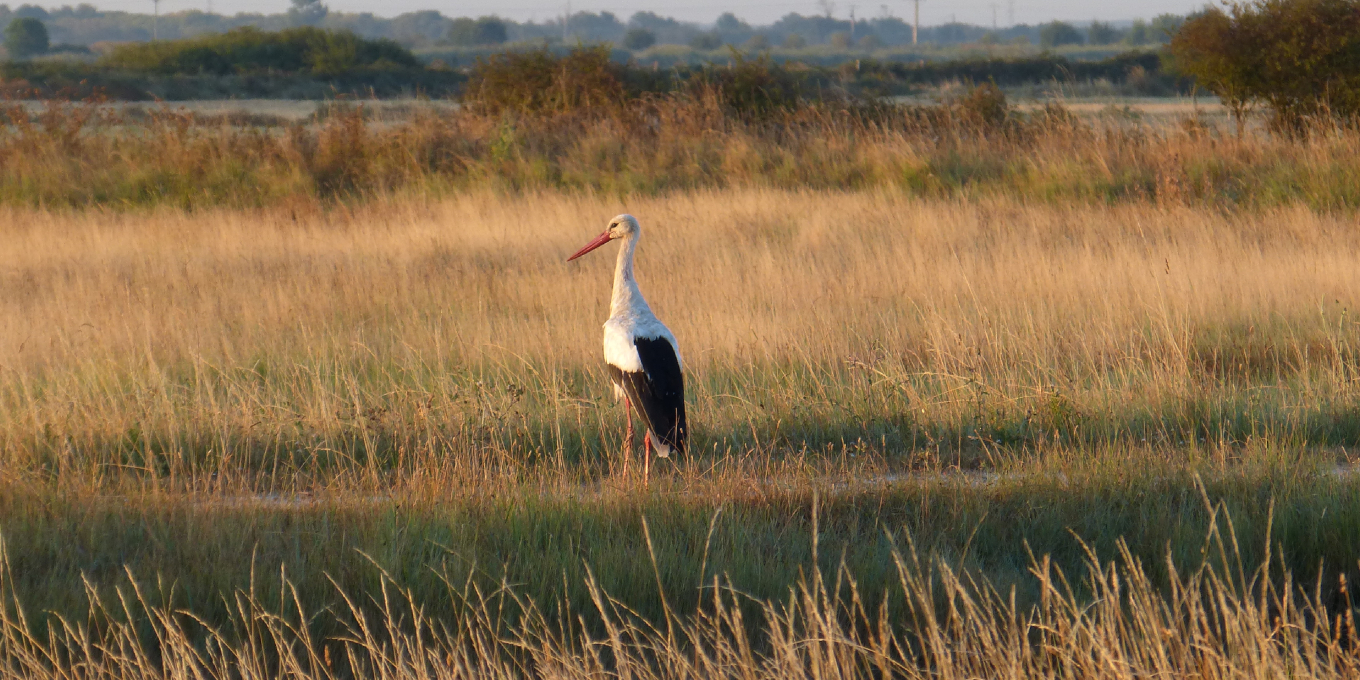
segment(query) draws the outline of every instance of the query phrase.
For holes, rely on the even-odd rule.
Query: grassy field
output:
[[[343,204],[134,210],[4,209],[0,312],[0,507],[6,561],[3,633],[12,675],[51,674],[62,668],[312,676],[583,675],[787,677],[788,673],[1103,677],[1201,671],[1342,677],[1355,670],[1347,579],[1356,578],[1360,480],[1348,470],[1360,433],[1355,306],[1360,299],[1360,242],[1352,213],[1290,205],[1235,209],[1153,199],[1096,205],[1005,196],[923,197],[890,186],[853,191],[717,188],[654,195],[526,190],[392,195]],[[622,413],[610,397],[598,347],[613,259],[563,260],[621,210],[641,218],[640,284],[683,344],[694,433],[692,457],[662,468],[649,486],[622,465]]]
[[[1357,669],[1349,583],[1360,577],[1360,479],[1353,466],[1360,441],[1360,232],[1360,133],[1319,125],[1292,139],[1251,126],[1241,135],[1214,112],[1006,103],[978,90],[936,106],[817,105],[755,116],[701,95],[639,100],[618,110],[494,117],[471,107],[326,105],[312,114],[114,107],[91,103],[5,104],[0,139],[0,657],[0,676],[151,675],[162,677],[744,676],[1121,677],[1164,675],[1347,677]],[[652,305],[680,339],[687,375],[692,451],[644,483],[622,449],[623,413],[611,397],[599,349],[613,258],[564,259],[625,210],[643,223],[637,276]]]
[[[1319,124],[1303,140],[1270,136],[1252,126],[1252,135],[1239,136],[1218,110],[1183,109],[1177,114],[1102,103],[1095,112],[1054,102],[1016,107],[983,94],[956,92],[944,106],[826,105],[745,117],[714,97],[644,99],[616,109],[549,116],[488,115],[473,109],[329,105],[304,121],[289,120],[285,109],[259,114],[53,102],[37,108],[18,103],[0,104],[0,119],[9,121],[0,140],[0,205],[61,209],[144,210],[166,205],[190,210],[280,208],[307,211],[401,196],[419,202],[486,191],[547,191],[618,196],[672,195],[691,191],[756,189],[894,192],[927,199],[1000,200],[1066,205],[1156,204],[1256,210],[1304,206],[1324,212],[1360,207],[1360,136],[1353,129]]]

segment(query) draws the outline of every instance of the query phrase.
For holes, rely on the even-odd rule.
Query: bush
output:
[[[495,17],[484,16],[475,20],[466,17],[453,20],[448,35],[450,41],[457,45],[466,46],[497,45],[505,43],[508,38],[507,28],[505,22]]]
[[[1278,127],[1298,130],[1309,117],[1360,119],[1360,0],[1258,0],[1250,4],[1233,5],[1227,12],[1214,7],[1186,21],[1172,40],[1171,51],[1179,68],[1222,99],[1232,111],[1240,124],[1247,108],[1258,101],[1269,106]]]
[[[654,45],[657,40],[656,36],[652,31],[641,28],[633,28],[626,32],[623,39],[623,46],[630,50],[644,50]]]
[[[249,26],[218,34],[180,40],[118,45],[101,62],[102,66],[163,75],[232,74],[251,74],[272,73],[332,76],[363,70],[389,70],[401,68],[418,68],[419,64],[412,53],[391,40],[366,40],[347,31],[333,32],[311,27],[300,27],[277,32],[265,32]]]
[[[48,51],[49,45],[49,36],[45,25],[37,18],[26,17],[12,20],[4,31],[4,42],[6,50],[12,59],[24,59],[39,55]]]
[[[479,59],[472,70],[464,101],[488,114],[512,112],[524,115],[538,115],[568,113],[616,106],[626,99],[623,84],[622,66],[611,61],[608,47],[579,47],[559,59],[546,49],[523,52],[506,52]]]
[[[1054,21],[1042,26],[1040,33],[1040,46],[1047,48],[1058,47],[1071,44],[1081,44],[1083,40],[1081,34],[1072,25],[1059,21]]]
[[[729,115],[747,120],[764,119],[777,113],[795,110],[803,103],[800,81],[791,73],[765,55],[755,59],[747,59],[734,49],[731,54],[732,64],[727,68],[709,66],[695,73],[687,83],[689,93],[694,97],[715,96]]]
[[[954,102],[951,108],[960,121],[972,127],[985,130],[998,129],[1004,125],[1010,116],[1011,110],[1005,95],[996,85],[988,83],[972,88],[965,96]]]

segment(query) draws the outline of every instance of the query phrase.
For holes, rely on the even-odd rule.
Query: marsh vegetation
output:
[[[300,123],[150,110],[137,115],[83,102],[7,107],[0,166],[0,525],[7,564],[0,634],[6,673],[247,677],[524,675],[652,677],[832,675],[1110,676],[1278,673],[1339,678],[1355,671],[1351,602],[1360,509],[1351,463],[1360,435],[1355,307],[1360,298],[1355,131],[1319,122],[1303,137],[1220,129],[1194,116],[1170,126],[1130,118],[1080,118],[1057,105],[1020,112],[986,87],[934,108],[735,99],[717,74],[680,93],[629,98],[627,106],[430,110],[395,119],[339,106]],[[625,210],[647,226],[638,266],[642,286],[682,343],[693,413],[692,454],[646,484],[621,470],[622,413],[610,397],[596,339],[607,301],[608,259],[562,262],[581,240]]]

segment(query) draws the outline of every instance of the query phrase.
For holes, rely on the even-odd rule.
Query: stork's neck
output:
[[[636,231],[625,239],[619,250],[614,279],[610,314],[611,318],[620,316],[635,315],[643,312],[650,313],[650,309],[642,295],[635,280],[633,261],[639,235]]]

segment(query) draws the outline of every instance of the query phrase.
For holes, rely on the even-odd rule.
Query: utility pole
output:
[[[856,6],[851,3],[849,12],[850,20],[850,40],[853,45],[854,41],[855,27],[856,20],[855,19],[855,12]]]
[[[996,2],[992,2],[990,5],[992,12],[992,26],[994,31],[998,28],[997,23],[997,17],[998,5]]]
[[[921,0],[914,0],[914,17],[912,27],[912,44],[915,45],[918,43],[919,24],[919,12]]]
[[[159,4],[160,0],[153,0],[153,41],[158,40],[158,24]]]

